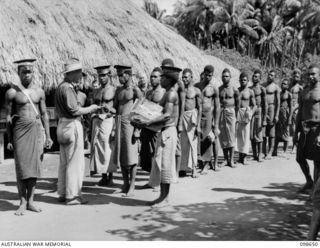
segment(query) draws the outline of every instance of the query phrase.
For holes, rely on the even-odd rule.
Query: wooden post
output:
[[[1,165],[4,161],[4,150],[5,148],[4,145],[5,147],[4,142],[4,132],[1,132],[0,130],[0,163]]]

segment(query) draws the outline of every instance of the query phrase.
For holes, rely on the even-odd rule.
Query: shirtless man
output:
[[[126,194],[124,196],[130,197],[134,195],[136,171],[137,171],[138,157],[138,144],[137,140],[140,136],[140,130],[132,125],[129,118],[130,113],[135,100],[142,98],[142,94],[139,88],[133,85],[132,78],[132,70],[130,66],[116,65],[114,67],[117,71],[118,78],[121,85],[116,91],[115,96],[115,101],[114,105],[117,115],[116,128],[116,143],[115,152],[116,164],[120,165],[123,177],[124,184],[121,191]]]
[[[49,126],[49,119],[46,111],[45,96],[44,91],[33,84],[33,64],[36,59],[27,59],[15,62],[18,66],[18,73],[20,80],[18,84],[9,89],[6,93],[7,127],[9,142],[7,148],[14,151],[16,171],[17,184],[20,201],[20,206],[15,214],[19,216],[24,214],[26,210],[37,212],[41,212],[41,209],[34,204],[34,196],[37,178],[41,176],[43,152],[43,147],[51,148],[53,142],[50,137]],[[46,138],[44,143],[43,135],[42,131],[44,126],[44,129]]]
[[[299,96],[303,89],[303,87],[301,84],[301,72],[299,69],[295,69],[293,72],[292,81],[292,85],[290,91],[292,98],[292,122],[290,128],[290,135],[293,136],[294,136],[295,131],[296,127],[296,118],[299,106],[298,101]],[[295,144],[293,144],[292,151],[293,153]]]
[[[183,130],[181,133],[180,141],[181,143],[181,151],[183,155],[181,161],[181,166],[180,171],[185,171],[192,170],[192,178],[197,178],[198,174],[196,169],[198,160],[197,156],[198,150],[198,143],[197,134],[201,134],[201,106],[201,93],[199,88],[194,87],[193,82],[193,74],[191,70],[187,68],[183,70],[182,80],[184,84],[185,88],[185,93],[186,97],[185,102],[185,108],[183,118]]]
[[[150,130],[146,128],[142,128],[141,133],[141,141],[140,164],[141,167],[144,171],[151,172],[152,164],[152,160],[154,155],[156,143],[157,138],[159,133]],[[146,94],[146,99],[155,103],[159,104],[165,93],[165,89],[161,87],[161,78],[162,72],[161,68],[157,67],[153,69],[150,78],[151,88]],[[147,183],[143,188],[150,188],[151,186]]]
[[[183,124],[182,126],[183,114],[185,107],[185,96],[184,85],[181,80],[177,80],[175,87],[176,90],[179,96],[179,117],[177,125],[177,129],[178,135],[180,137],[182,130]],[[176,167],[177,175],[179,175],[180,168],[181,164],[181,148],[180,139],[178,138],[177,144],[176,155]],[[174,63],[172,59],[168,58],[163,60],[161,64],[161,69],[163,66],[165,70],[166,67],[174,67]]]
[[[236,88],[231,85],[230,81],[231,77],[231,73],[229,69],[224,69],[222,73],[222,79],[223,85],[219,89],[219,94],[221,106],[221,110],[219,126],[221,132],[219,137],[220,139],[221,146],[223,149],[224,157],[226,161],[226,165],[232,167],[230,168],[235,168],[234,161],[235,132],[235,126],[239,109],[239,92]]]
[[[255,70],[252,77],[253,86],[251,86],[252,91],[253,90],[255,98],[256,106],[255,112],[254,112],[251,125],[251,135],[250,135],[253,154],[253,159],[259,161],[257,162],[262,162],[261,159],[262,144],[263,140],[264,129],[266,125],[266,105],[267,107],[266,100],[266,91],[264,87],[260,84],[262,71],[258,70]]]
[[[243,72],[240,74],[240,78],[239,97],[239,104],[240,106],[238,114],[237,125],[237,145],[239,154],[239,158],[238,162],[244,165],[248,164],[246,163],[246,157],[249,152],[250,144],[250,125],[251,119],[256,107],[255,98],[253,90],[248,87],[249,77],[247,73]]]
[[[280,100],[280,88],[276,85],[275,81],[276,77],[276,74],[274,70],[270,70],[268,74],[266,89],[267,116],[266,119],[267,120],[266,131],[266,136],[264,139],[265,155],[265,159],[269,160],[271,159],[271,155],[274,149],[276,132],[275,133],[275,128],[279,118]]]
[[[162,130],[158,137],[155,155],[155,166],[153,167],[154,173],[150,181],[152,186],[157,186],[160,179],[160,196],[155,200],[148,204],[152,205],[154,207],[163,207],[168,205],[169,201],[170,184],[175,183],[177,178],[175,161],[175,150],[177,143],[177,131],[176,127],[178,122],[179,114],[179,97],[175,86],[179,78],[179,73],[181,69],[174,67],[163,67],[163,75],[161,79],[161,86],[167,90],[160,104],[164,107],[163,115],[151,121],[145,122],[141,122],[142,125],[162,124],[163,126]]]
[[[319,178],[320,172],[320,69],[319,65],[310,65],[308,72],[309,78],[308,87],[303,90],[299,98],[299,109],[297,117],[297,128],[295,134],[295,141],[297,141],[298,135],[300,132],[300,135],[297,147],[297,161],[300,165],[302,169],[309,169],[306,159],[313,160],[314,164],[314,183],[315,181],[313,192],[313,214],[311,219],[310,230],[308,237],[308,240],[316,240],[320,225],[320,182]],[[309,170],[304,172],[307,182],[303,189],[305,190],[312,187],[312,181]],[[301,166],[302,162],[306,165]]]
[[[102,173],[102,179],[98,183],[99,186],[107,186],[113,184],[113,172],[116,172],[117,168],[112,162],[110,164],[111,154],[111,148],[110,137],[113,129],[114,117],[116,111],[114,107],[115,87],[111,84],[110,75],[110,65],[106,65],[102,66],[95,67],[98,74],[98,79],[101,86],[99,90],[95,90],[95,94],[93,96],[93,103],[99,106],[104,106],[98,112],[92,115],[92,123],[91,146],[91,155],[90,162],[91,174],[96,173]],[[106,174],[109,172],[109,175]]]
[[[203,166],[201,174],[206,174],[212,157],[213,152],[214,160],[213,169],[217,171],[218,157],[218,142],[217,138],[219,135],[219,123],[220,111],[219,92],[217,88],[212,81],[214,71],[214,67],[211,65],[207,65],[204,69],[202,82],[201,81],[195,85],[201,92],[202,98],[201,105],[201,115],[200,126],[201,130],[198,130],[198,136],[200,140],[200,155]],[[214,133],[215,139],[213,140],[210,134]]]
[[[143,95],[144,96],[145,96],[147,92],[149,87],[148,88],[148,83],[145,77],[143,76],[139,79],[138,84],[138,86],[140,90]]]
[[[292,98],[291,94],[288,89],[289,87],[289,80],[284,78],[281,85],[280,100],[279,120],[276,126],[276,135],[275,146],[273,154],[275,156],[279,155],[278,154],[278,146],[279,142],[283,141],[284,143],[283,149],[284,153],[284,158],[286,155],[290,133],[289,135],[289,128],[291,124],[292,118]]]

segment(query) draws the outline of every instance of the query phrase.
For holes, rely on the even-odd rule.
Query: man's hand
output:
[[[315,142],[316,146],[320,147],[320,136],[317,136]]]
[[[213,131],[216,137],[218,137],[220,133],[219,129],[217,128],[219,127],[214,127]]]
[[[10,151],[14,150],[13,149],[13,144],[12,143],[8,143],[7,145],[7,149]]]
[[[265,120],[263,120],[262,125],[263,127],[267,126],[267,121]]]
[[[183,130],[183,128],[182,123],[179,123],[177,129],[179,135]]]
[[[293,137],[293,142],[296,146],[298,143],[298,134],[296,131]]]
[[[47,149],[51,149],[51,148],[53,144],[53,140],[52,142],[51,138],[47,138],[45,142],[45,148]]]
[[[135,139],[139,139],[140,137],[140,130],[139,129],[135,129],[133,135]]]
[[[90,110],[92,110],[89,112],[93,113],[99,110],[100,108],[101,110],[101,107],[95,104],[94,104],[90,106]]]
[[[279,119],[277,118],[279,117],[274,117],[274,124],[277,124]]]
[[[112,130],[110,136],[109,140],[110,138],[110,142],[114,141],[115,139],[115,134],[116,134],[115,130]]]
[[[288,125],[292,125],[292,120],[293,119],[289,118],[288,123]]]

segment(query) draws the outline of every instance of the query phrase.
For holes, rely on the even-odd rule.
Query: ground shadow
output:
[[[253,190],[217,189],[221,192],[238,192],[242,194],[239,198],[235,197],[226,200],[222,203],[199,203],[187,205],[181,205],[169,207],[162,209],[151,209],[146,211],[141,214],[121,216],[124,219],[128,219],[135,220],[139,223],[132,229],[121,229],[113,230],[109,228],[105,231],[110,234],[120,236],[130,240],[237,240],[306,240],[312,209],[308,196],[299,195],[295,193],[295,189],[302,185],[298,185],[291,183],[284,184],[272,184],[264,190]],[[288,189],[289,193],[284,192]],[[274,192],[277,188],[278,192]],[[292,196],[296,195],[296,199]]]

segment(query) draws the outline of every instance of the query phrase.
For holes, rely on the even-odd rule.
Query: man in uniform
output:
[[[274,70],[270,70],[268,74],[266,89],[267,116],[266,119],[267,120],[266,131],[266,136],[264,139],[265,155],[265,159],[269,160],[271,159],[271,155],[274,149],[276,132],[275,133],[275,128],[279,118],[280,96],[280,88],[276,85],[275,81],[276,77],[276,74]]]
[[[45,96],[44,91],[33,84],[33,64],[36,59],[26,59],[14,62],[18,65],[18,73],[20,80],[18,84],[9,89],[6,93],[7,126],[9,142],[8,149],[14,151],[14,155],[16,171],[17,184],[20,201],[20,205],[18,209],[15,213],[17,215],[23,215],[26,210],[37,212],[41,212],[41,209],[34,204],[34,196],[37,178],[41,176],[42,167],[41,164],[43,156],[43,150],[44,146],[49,149],[52,145],[52,141],[50,137],[49,126],[49,119],[46,111]],[[44,145],[43,128],[44,128],[46,138]],[[11,111],[14,105],[13,112]]]
[[[266,91],[264,87],[260,84],[261,78],[261,74],[262,74],[260,70],[255,70],[252,77],[253,86],[250,88],[253,90],[256,104],[256,108],[254,112],[251,124],[251,132],[250,136],[251,140],[253,155],[253,159],[259,161],[257,162],[262,162],[261,159],[262,146],[264,131],[266,124]]]
[[[195,85],[201,92],[202,98],[201,105],[201,112],[200,129],[198,134],[200,141],[200,159],[204,165],[200,174],[206,174],[212,157],[212,153],[214,153],[214,162],[213,169],[217,171],[218,155],[218,145],[219,125],[220,107],[219,96],[219,92],[217,88],[212,81],[214,71],[214,67],[212,65],[208,65],[204,67],[202,82],[201,81]],[[215,135],[215,139],[211,138]]]
[[[242,72],[240,75],[239,99],[239,104],[240,106],[238,114],[236,134],[237,140],[237,146],[239,154],[239,158],[238,162],[244,165],[248,164],[246,163],[246,157],[249,152],[250,144],[250,124],[253,113],[255,110],[256,103],[255,102],[255,98],[253,90],[248,87],[249,77],[246,72]]]
[[[232,167],[230,168],[235,168],[234,161],[234,157],[235,135],[235,126],[237,118],[239,107],[239,91],[235,87],[231,85],[230,81],[231,77],[231,73],[229,69],[224,69],[222,73],[222,79],[223,85],[219,89],[219,94],[221,106],[221,110],[219,126],[221,132],[219,137],[220,139],[221,146],[223,149],[224,157],[226,161],[226,165]]]
[[[117,115],[116,122],[116,142],[114,154],[114,158],[117,165],[121,167],[124,184],[121,192],[125,193],[125,196],[130,197],[134,195],[136,171],[137,171],[138,157],[138,140],[140,136],[140,130],[131,124],[129,116],[135,100],[142,98],[142,94],[139,88],[133,85],[132,78],[132,70],[130,66],[120,65],[115,65],[114,67],[117,71],[117,73],[121,86],[116,90],[114,107],[115,107]]]
[[[297,141],[298,135],[300,132],[300,135],[297,147],[297,161],[302,169],[308,168],[304,172],[307,182],[303,189],[312,188],[312,181],[306,159],[313,160],[314,164],[314,183],[315,181],[313,192],[313,214],[311,219],[310,230],[308,237],[308,240],[316,240],[320,225],[320,182],[319,178],[320,166],[320,69],[319,65],[310,65],[308,72],[309,78],[308,87],[303,90],[299,98],[299,108],[297,118],[297,126],[295,134],[295,141]],[[304,166],[300,165],[304,163],[306,164]]]
[[[301,72],[299,69],[295,69],[293,72],[292,81],[292,85],[290,91],[292,98],[292,121],[290,127],[290,135],[293,136],[294,136],[295,131],[296,127],[296,118],[299,106],[298,101],[299,95],[303,89],[303,87],[301,84]],[[295,144],[293,144],[292,151],[293,152]]]
[[[64,72],[65,76],[64,80],[57,88],[55,96],[55,106],[59,120],[57,130],[57,138],[60,145],[60,162],[58,174],[58,202],[64,202],[68,205],[78,205],[88,203],[82,197],[81,191],[84,174],[85,165],[84,156],[83,129],[80,117],[87,114],[93,113],[100,109],[100,107],[96,105],[91,105],[87,107],[80,107],[80,106],[77,100],[77,95],[75,90],[81,82],[82,76],[82,66],[78,59],[72,59],[65,64]]]
[[[140,121],[142,125],[162,124],[163,126],[161,133],[159,135],[157,142],[155,156],[155,163],[152,168],[151,177],[151,186],[156,186],[160,184],[160,196],[149,204],[155,207],[163,207],[168,205],[169,201],[170,184],[175,183],[177,179],[175,160],[175,150],[177,143],[177,130],[176,128],[179,116],[179,97],[176,90],[176,84],[179,79],[179,73],[181,69],[174,67],[163,67],[163,76],[161,80],[162,87],[166,89],[166,92],[161,103],[164,108],[163,115],[151,121],[145,122]]]
[[[201,116],[201,93],[199,89],[193,86],[193,74],[191,70],[187,68],[183,70],[182,80],[184,84],[185,88],[185,93],[186,97],[185,102],[185,108],[183,116],[183,129],[181,133],[180,139],[181,145],[181,152],[183,155],[181,160],[181,164],[180,171],[184,171],[185,173],[189,170],[191,170],[193,179],[198,177],[197,169],[197,165],[198,157],[197,159],[198,147],[198,134],[201,134],[200,124]]]
[[[292,118],[292,98],[291,94],[288,89],[289,87],[289,80],[284,78],[281,85],[280,100],[279,120],[276,126],[276,137],[274,150],[273,155],[276,156],[278,155],[278,146],[279,142],[283,141],[284,143],[283,149],[284,153],[284,156],[286,156],[285,152],[286,154],[290,134],[289,133],[289,128],[291,124]]]
[[[113,128],[114,120],[114,116],[116,112],[114,108],[114,100],[116,89],[111,83],[111,81],[109,77],[110,73],[109,69],[111,65],[106,65],[95,67],[98,75],[98,79],[101,86],[96,94],[94,94],[93,102],[99,106],[104,106],[101,110],[92,116],[92,123],[91,146],[91,155],[90,162],[91,174],[96,173],[102,173],[102,179],[98,183],[99,186],[105,186],[112,185],[113,181],[113,172],[116,172],[117,168],[114,163],[110,162],[111,154],[111,145],[110,138]],[[107,174],[107,173],[109,173],[109,178]]]

